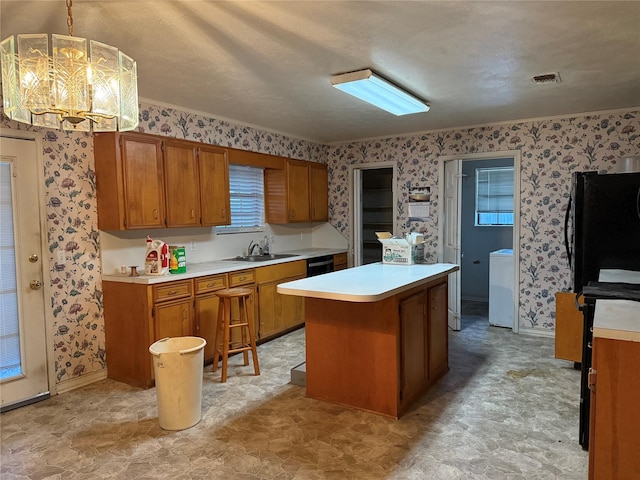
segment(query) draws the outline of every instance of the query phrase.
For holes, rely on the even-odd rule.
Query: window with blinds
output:
[[[509,226],[513,225],[513,201],[514,187],[513,182],[514,172],[513,167],[502,167],[498,168],[481,168],[476,170],[476,197],[475,226]]]
[[[216,233],[222,234],[264,231],[264,192],[263,169],[249,166],[229,164],[230,194],[231,225],[216,227]]]

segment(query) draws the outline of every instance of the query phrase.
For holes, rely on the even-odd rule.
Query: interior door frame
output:
[[[25,140],[31,140],[35,142],[35,157],[38,173],[34,180],[37,184],[40,230],[42,269],[44,304],[45,336],[45,345],[48,376],[48,387],[50,396],[57,394],[55,365],[53,348],[54,328],[54,319],[52,309],[47,307],[53,294],[50,278],[50,268],[51,260],[48,254],[48,237],[46,223],[45,181],[42,136],[39,132],[0,128],[0,137],[4,137]]]
[[[453,160],[469,161],[476,160],[485,160],[513,158],[514,178],[514,221],[512,235],[512,241],[514,260],[514,276],[513,280],[514,292],[514,324],[512,328],[514,333],[518,333],[520,321],[519,315],[520,297],[520,218],[521,192],[521,152],[518,150],[507,150],[509,151],[487,152],[470,154],[450,155],[438,157],[439,163],[439,186],[445,187],[445,162]],[[444,247],[443,243],[444,235],[444,227],[443,222],[438,221],[438,259],[442,263],[444,255]],[[438,205],[444,206],[444,191],[438,190]],[[461,212],[461,205],[458,205],[458,216]],[[458,281],[458,289],[460,289],[461,281]],[[461,236],[461,230],[457,234]],[[460,276],[463,271],[459,271]]]
[[[361,265],[361,241],[362,233],[361,202],[361,195],[362,189],[361,174],[362,170],[375,169],[392,168],[392,201],[394,206],[393,215],[393,234],[395,235],[398,227],[397,208],[397,162],[393,161],[384,161],[386,162],[365,163],[351,164],[348,171],[349,179],[348,178],[349,192],[349,208],[351,215],[349,226],[349,235],[351,263],[354,267]]]

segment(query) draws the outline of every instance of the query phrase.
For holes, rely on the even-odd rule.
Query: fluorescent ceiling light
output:
[[[369,69],[331,76],[331,82],[334,87],[386,111],[398,116],[429,111],[430,107],[429,104],[408,93],[379,76]]]

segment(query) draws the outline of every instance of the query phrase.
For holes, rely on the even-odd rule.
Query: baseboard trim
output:
[[[540,329],[523,327],[519,327],[518,332],[520,334],[543,337],[555,338],[555,333],[553,330],[545,329]]]
[[[98,371],[83,375],[82,376],[63,381],[57,384],[56,385],[56,394],[60,394],[83,387],[90,384],[103,380],[107,378],[107,370],[103,369]]]

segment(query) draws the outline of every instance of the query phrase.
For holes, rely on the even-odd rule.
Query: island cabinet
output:
[[[298,160],[286,159],[284,169],[267,168],[264,172],[265,198],[265,210],[267,223],[277,224],[319,222],[328,220],[328,182],[326,165]]]
[[[98,213],[98,222],[100,230],[117,230],[220,225],[230,223],[228,161],[225,149],[182,140],[168,139],[158,136],[129,132],[115,133],[94,133],[94,144]]]
[[[262,340],[280,334],[285,331],[304,324],[304,298],[279,294],[276,287],[282,283],[306,277],[306,261],[300,260],[262,267],[256,269],[256,280],[258,292],[259,313],[258,338]]]
[[[446,306],[447,294],[446,284],[440,284],[426,289],[420,288],[414,293],[403,297],[399,302],[401,355],[400,374],[400,406],[412,403],[423,394],[428,386],[443,375],[448,369],[448,339],[447,310]]]
[[[447,276],[440,277],[377,301],[343,301],[309,296],[305,297],[306,333],[306,384],[308,397],[346,405],[392,417],[398,418],[426,392],[428,388],[448,371],[447,286]],[[327,274],[327,281],[334,275],[345,274],[363,267]],[[341,277],[335,277],[338,283]]]

